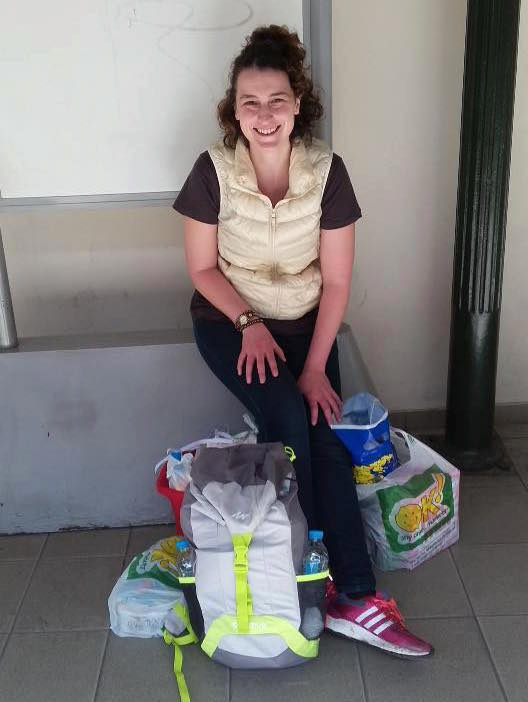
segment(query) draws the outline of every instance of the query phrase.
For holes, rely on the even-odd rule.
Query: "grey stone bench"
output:
[[[244,409],[214,376],[199,355],[190,330],[80,337],[21,339],[18,349],[0,352],[0,533],[55,531],[63,529],[165,523],[173,520],[169,502],[155,492],[153,467],[163,456],[166,450],[209,435],[216,426],[236,433],[245,428],[242,418]],[[349,327],[343,324],[338,337],[344,396],[373,387]]]

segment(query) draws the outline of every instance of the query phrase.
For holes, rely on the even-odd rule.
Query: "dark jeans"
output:
[[[200,353],[213,372],[253,415],[259,428],[259,442],[280,441],[293,448],[296,457],[294,464],[299,490],[299,499],[310,529],[323,529],[325,544],[329,552],[331,572],[338,590],[349,593],[356,593],[375,590],[375,581],[366,547],[349,453],[329,427],[320,410],[316,426],[310,424],[308,406],[297,387],[296,381],[302,371],[312,335],[273,335],[284,352],[287,362],[277,359],[279,374],[275,379],[266,365],[266,383],[260,384],[255,369],[251,384],[246,384],[245,373],[238,377],[236,365],[241,346],[241,337],[230,322],[196,319],[194,323],[194,333]],[[335,391],[340,395],[340,380],[337,347],[335,341],[326,366],[326,373]]]

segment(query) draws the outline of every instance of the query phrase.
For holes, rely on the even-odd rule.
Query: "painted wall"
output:
[[[99,209],[63,209],[48,207],[36,212],[21,212],[0,215],[16,321],[19,337],[86,333],[97,333],[189,327],[188,300],[191,293],[191,286],[185,268],[181,217],[169,207],[151,207],[107,207]]]
[[[364,215],[357,226],[357,258],[348,317],[379,392],[392,409],[438,408],[445,404],[449,333],[450,303],[466,9],[466,0],[377,0],[376,4],[355,0],[333,0],[333,72],[334,148],[346,160]],[[188,327],[191,286],[185,270],[180,217],[167,207],[111,207],[95,209],[44,209],[34,212],[0,213],[19,336],[33,336]],[[528,329],[528,281],[523,268],[528,252],[528,204],[523,194],[528,157],[528,11],[523,7],[519,54],[497,396],[499,402],[528,402],[528,335],[521,331]]]
[[[361,0],[333,0],[333,101],[334,149],[345,158],[364,216],[357,225],[357,258],[348,317],[375,383],[391,408],[423,409],[445,406],[449,340],[450,308],[456,204],[466,11],[466,0],[407,0],[366,3]],[[528,401],[528,378],[525,371],[528,358],[528,336],[520,331],[528,328],[528,280],[522,268],[527,254],[528,207],[522,186],[528,163],[528,14],[524,7],[519,52],[511,180],[497,394],[498,403]]]
[[[498,402],[525,402],[528,398],[528,277],[526,268],[528,260],[528,201],[526,196],[528,187],[528,8],[526,2],[521,4],[521,25],[520,29],[512,153],[504,274],[498,373],[497,396]]]

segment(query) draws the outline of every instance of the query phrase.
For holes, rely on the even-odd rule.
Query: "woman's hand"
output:
[[[297,380],[297,384],[301,392],[309,404],[311,416],[311,424],[315,426],[317,422],[318,412],[320,406],[328,424],[332,424],[332,413],[338,421],[340,419],[342,403],[341,399],[333,389],[324,371],[309,369],[305,368]]]
[[[266,379],[265,362],[267,361],[273,377],[278,377],[278,369],[275,356],[276,353],[285,363],[286,359],[284,353],[271,334],[263,323],[256,323],[245,328],[242,333],[242,348],[237,363],[237,371],[239,376],[242,375],[244,362],[246,367],[245,368],[246,382],[250,385],[252,376],[254,363],[256,365],[260,383],[264,383]]]

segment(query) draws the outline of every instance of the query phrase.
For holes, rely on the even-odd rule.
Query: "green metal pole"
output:
[[[450,457],[467,470],[489,467],[498,456],[493,436],[496,377],[504,251],[508,193],[520,6],[520,0],[468,0],[463,98],[452,298],[452,310],[445,442],[451,448]]]

